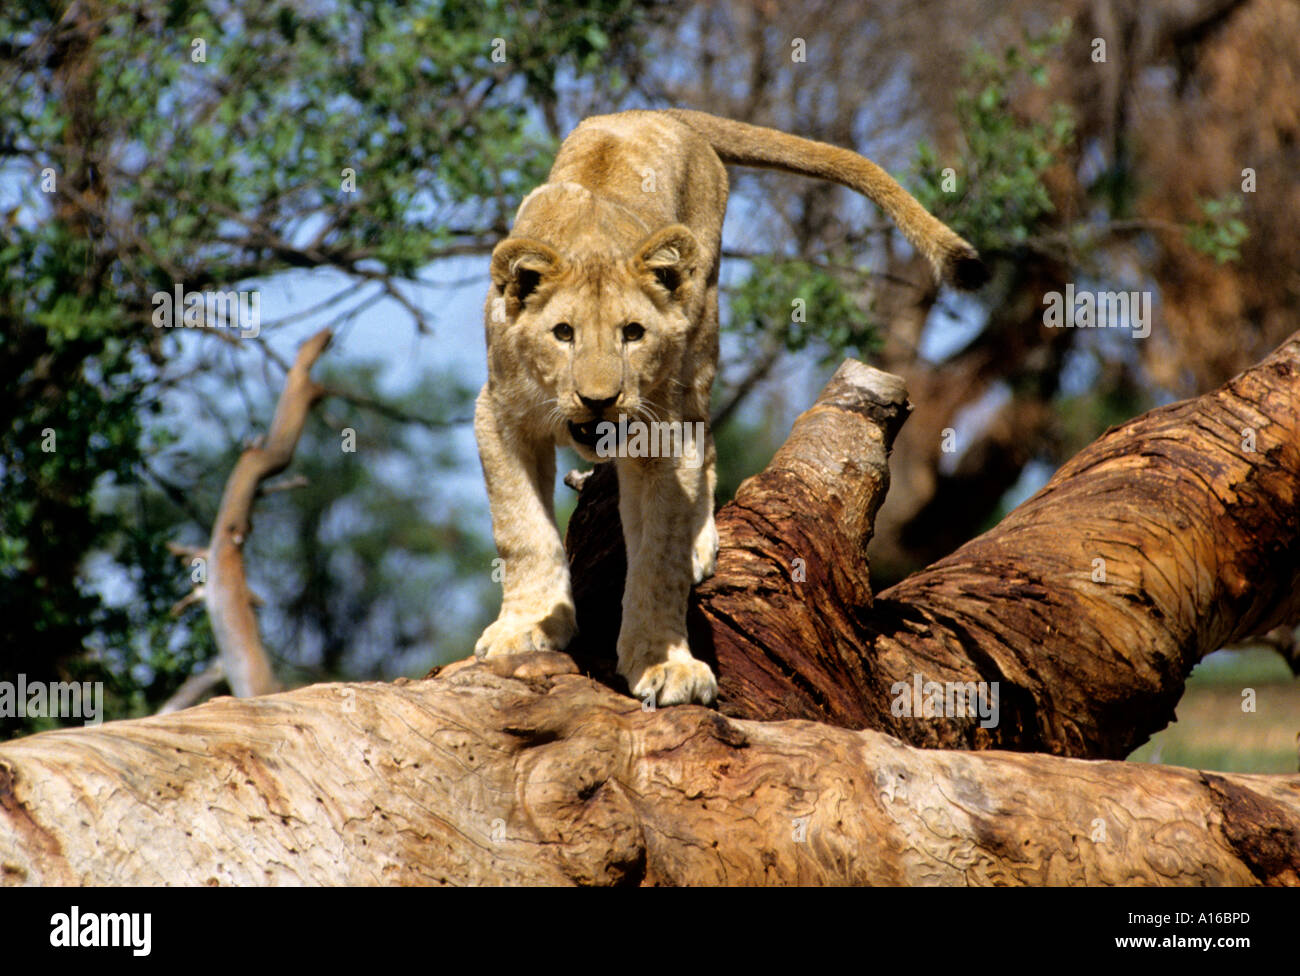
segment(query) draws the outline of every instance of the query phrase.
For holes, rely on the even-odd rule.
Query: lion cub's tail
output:
[[[989,277],[976,249],[936,218],[878,165],[853,151],[763,127],[743,123],[696,111],[673,109],[665,112],[703,136],[724,163],[770,168],[832,181],[861,193],[881,207],[913,245],[929,260],[939,279],[964,289],[978,288]]]

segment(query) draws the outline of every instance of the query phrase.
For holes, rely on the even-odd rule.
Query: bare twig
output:
[[[304,475],[296,475],[274,482],[265,484],[259,487],[257,495],[261,497],[275,493],[307,486],[310,482]]]
[[[221,661],[217,660],[201,673],[190,676],[166,702],[158,709],[158,714],[165,714],[182,710],[201,701],[225,680],[225,676]]]

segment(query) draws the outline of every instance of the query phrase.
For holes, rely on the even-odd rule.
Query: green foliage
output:
[[[1075,120],[1069,107],[1060,101],[1049,105],[1043,119],[1020,118],[1012,108],[1014,96],[1026,84],[1046,86],[1048,65],[1071,30],[1068,18],[1041,35],[1027,35],[1023,48],[1012,45],[1000,56],[977,46],[963,69],[964,85],[956,96],[956,113],[964,146],[962,167],[949,174],[932,145],[920,144],[914,164],[915,194],[919,201],[986,252],[1013,251],[1031,240],[1054,211],[1043,177],[1075,140]],[[1240,245],[1248,235],[1247,225],[1237,217],[1243,207],[1239,195],[1229,194],[1215,200],[1199,201],[1201,216],[1186,226],[1186,238],[1193,247],[1222,263],[1240,258]],[[1105,198],[1112,217],[1123,217],[1136,190],[1122,155],[1090,187],[1093,195]]]
[[[954,167],[953,180],[945,186],[945,166],[932,146],[923,143],[916,152],[914,192],[920,202],[985,251],[1016,248],[1030,238],[1054,208],[1042,177],[1074,138],[1075,124],[1070,108],[1059,101],[1048,108],[1046,120],[1023,119],[1012,110],[1013,97],[1023,84],[1046,85],[1048,63],[1069,33],[1070,21],[1064,20],[1043,34],[1028,36],[1023,47],[1011,46],[1000,56],[977,46],[963,69],[964,85],[956,96],[956,114],[965,148],[962,168]]]
[[[766,414],[752,421],[741,415],[734,415],[729,422],[714,431],[717,454],[717,480],[714,503],[719,507],[731,501],[744,480],[765,468],[789,432],[788,425],[777,425],[773,411],[769,410]]]
[[[1240,246],[1249,235],[1247,224],[1237,216],[1244,209],[1240,196],[1229,194],[1217,199],[1197,201],[1203,217],[1187,228],[1186,235],[1189,245],[1220,263],[1240,260]]]
[[[1058,395],[1054,402],[1058,426],[1058,455],[1065,457],[1073,456],[1097,439],[1099,432],[1126,422],[1141,412],[1146,405],[1146,396],[1127,375],[1109,375],[1123,372],[1114,367],[1103,374],[1102,381],[1094,384],[1086,391],[1071,395]]]
[[[140,409],[139,371],[124,337],[123,315],[106,296],[78,294],[77,270],[89,260],[89,247],[56,225],[38,232],[15,226],[0,259],[0,390],[0,562],[0,658],[3,676],[25,674],[35,680],[105,680],[110,701],[120,704],[131,695],[107,671],[103,659],[83,654],[83,642],[91,633],[113,634],[122,642],[141,616],[105,606],[80,571],[89,543],[101,546],[142,544],[149,533],[143,525],[124,526],[94,504],[94,487],[106,479],[133,480]],[[151,576],[133,611],[163,612],[170,601],[165,584]],[[23,727],[16,718],[0,716],[0,736]],[[32,719],[31,729],[49,722]]]
[[[590,65],[596,43],[608,47],[610,35],[633,29],[640,19],[637,5],[616,0],[575,5],[541,31],[536,15],[506,3],[384,2],[303,11],[296,4],[272,3],[242,7],[236,27],[210,3],[172,3],[163,21],[128,10],[110,18],[93,47],[95,114],[123,161],[105,175],[117,206],[134,215],[134,231],[161,288],[173,281],[166,269],[199,270],[204,281],[231,282],[298,258],[249,256],[248,223],[255,219],[274,231],[265,247],[296,240],[315,221],[327,221],[328,232],[314,244],[323,255],[362,255],[395,273],[411,275],[448,236],[452,220],[484,226],[501,220],[524,187],[541,179],[553,145],[526,122],[532,100],[553,91],[559,72]],[[56,146],[67,122],[62,113],[36,112],[14,91],[8,98],[19,138],[38,146]],[[355,173],[356,193],[342,190],[345,169]],[[496,37],[504,40],[504,63],[491,59]],[[194,62],[196,38],[205,42],[205,61]]]
[[[822,362],[833,362],[847,353],[860,356],[877,347],[878,339],[875,323],[862,307],[860,298],[846,288],[840,276],[827,268],[804,260],[762,256],[751,261],[749,276],[729,293],[729,328],[743,335],[754,336],[776,335],[789,352],[798,352],[810,347],[820,348]]]

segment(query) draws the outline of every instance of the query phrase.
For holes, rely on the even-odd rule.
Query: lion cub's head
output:
[[[596,460],[597,424],[624,417],[649,421],[673,419],[680,410],[681,372],[692,322],[699,314],[698,245],[690,230],[679,223],[649,235],[626,255],[598,248],[565,255],[545,243],[525,238],[507,238],[493,252],[487,316],[489,355],[497,372],[505,371],[515,397],[534,402],[517,404],[535,415],[530,419],[589,460]]]

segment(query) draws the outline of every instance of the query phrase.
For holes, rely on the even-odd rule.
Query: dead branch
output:
[[[266,439],[245,448],[228,479],[218,509],[207,551],[209,555],[208,578],[202,591],[226,679],[236,697],[253,697],[278,689],[260,638],[254,608],[258,600],[248,587],[241,550],[250,533],[253,503],[265,481],[284,470],[289,464],[311,407],[322,395],[322,388],[310,378],[310,369],[332,339],[331,331],[325,328],[303,343],[288,374]]]

